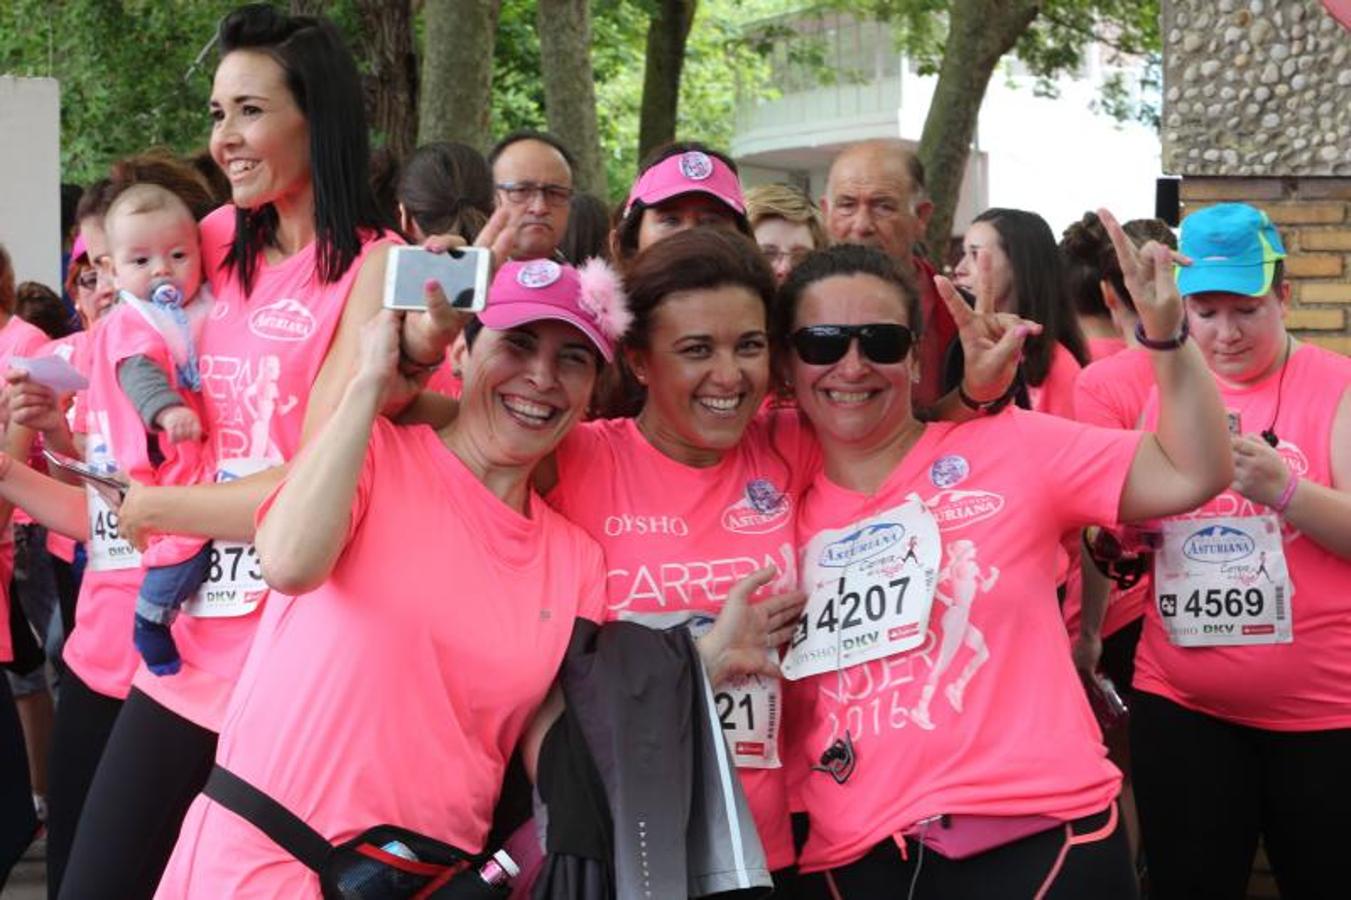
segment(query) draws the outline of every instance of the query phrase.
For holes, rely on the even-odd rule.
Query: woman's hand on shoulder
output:
[[[773,580],[779,573],[774,567],[764,567],[750,574],[733,586],[714,625],[698,642],[699,651],[712,684],[717,685],[736,678],[754,674],[777,676],[780,671],[768,652],[788,642],[793,633],[807,596],[799,590],[775,595],[754,603],[749,599],[756,591]]]

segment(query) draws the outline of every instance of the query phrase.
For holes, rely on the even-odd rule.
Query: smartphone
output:
[[[422,310],[426,308],[424,286],[429,279],[435,279],[454,308],[470,312],[482,311],[486,302],[492,252],[485,248],[465,247],[442,253],[434,253],[418,246],[395,246],[389,253],[385,276],[383,303],[385,308],[400,310]]]
[[[115,492],[119,497],[125,494],[128,484],[114,474],[109,474],[98,471],[82,461],[56,453],[48,449],[43,449],[43,455],[50,466],[66,472],[92,485]]]

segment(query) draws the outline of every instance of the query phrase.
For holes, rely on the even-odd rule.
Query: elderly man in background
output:
[[[832,163],[821,205],[830,237],[834,243],[857,243],[877,248],[888,254],[915,278],[920,292],[924,333],[918,349],[922,377],[913,395],[919,405],[933,405],[941,395],[942,365],[947,348],[958,332],[932,281],[937,270],[916,250],[934,206],[925,193],[923,166],[915,154],[898,141],[876,140],[857,143],[843,150]]]

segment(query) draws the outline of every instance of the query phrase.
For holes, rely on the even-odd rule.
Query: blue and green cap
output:
[[[1250,296],[1263,296],[1271,289],[1276,262],[1285,258],[1286,253],[1278,233],[1266,213],[1247,204],[1222,203],[1191,213],[1182,223],[1178,251],[1192,260],[1191,266],[1178,266],[1175,274],[1181,296],[1210,292],[1232,293]]]

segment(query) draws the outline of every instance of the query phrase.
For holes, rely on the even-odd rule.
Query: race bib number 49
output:
[[[183,604],[182,613],[202,618],[243,616],[252,613],[260,604],[268,589],[262,577],[260,561],[253,545],[228,541],[216,541],[211,545],[209,565],[206,578],[196,595]],[[259,459],[233,459],[220,462],[216,482],[233,480],[269,467],[276,463]]]
[[[1293,595],[1282,544],[1279,521],[1272,515],[1169,520],[1163,526],[1163,545],[1155,560],[1156,600],[1160,619],[1172,644],[1187,647],[1287,643],[1293,640],[1290,602]]]
[[[781,667],[785,677],[794,680],[891,656],[924,644],[941,553],[939,531],[933,515],[916,494],[911,494],[901,505],[842,529],[821,531],[812,537],[803,554],[802,584],[809,598]]]

